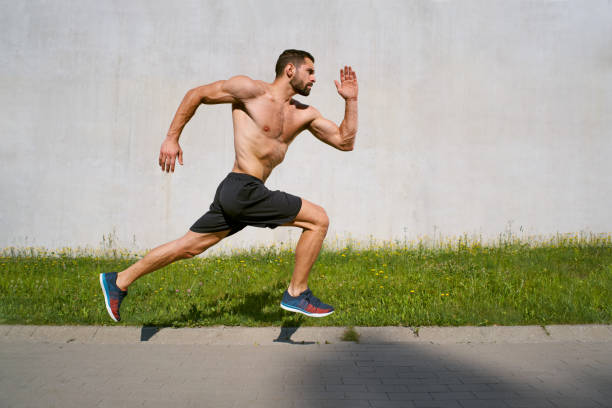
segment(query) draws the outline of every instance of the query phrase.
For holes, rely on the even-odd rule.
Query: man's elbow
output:
[[[342,141],[338,146],[339,150],[346,151],[351,151],[354,149],[355,135],[352,135],[351,137]]]
[[[206,103],[204,101],[204,95],[202,91],[201,87],[197,88],[194,88],[189,90],[186,94],[184,99],[188,101],[192,104],[198,105],[202,103]]]

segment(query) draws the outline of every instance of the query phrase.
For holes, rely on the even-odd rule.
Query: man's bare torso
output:
[[[291,98],[296,93],[307,97],[315,81],[313,60],[307,58],[300,64],[288,63],[272,84],[254,80],[240,74],[227,80],[221,80],[189,90],[180,105],[171,124],[168,134],[161,147],[158,161],[162,171],[174,172],[176,158],[182,166],[182,150],[178,142],[182,129],[193,115],[200,104],[231,103],[234,129],[235,163],[234,161],[233,172],[245,173],[265,181],[275,167],[283,161],[289,145],[300,132],[307,129],[318,139],[339,150],[352,151],[357,130],[357,84],[355,72],[349,67],[340,70],[340,82],[334,81],[339,94],[345,101],[345,116],[340,126],[322,116],[314,107],[303,104]]]
[[[301,131],[303,131],[314,117],[313,109],[293,99],[286,101],[275,98],[270,91],[270,84],[261,81],[257,81],[265,91],[259,96],[232,105],[232,112],[234,131],[235,163],[233,168],[234,172],[246,173],[265,181],[275,167],[283,161],[289,145]]]

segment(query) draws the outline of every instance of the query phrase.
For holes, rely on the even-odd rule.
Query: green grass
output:
[[[565,238],[543,244],[515,241],[488,246],[462,241],[435,247],[387,245],[375,248],[350,247],[335,251],[327,250],[322,252],[311,274],[309,285],[322,300],[335,306],[336,313],[322,319],[311,319],[282,310],[278,305],[291,276],[294,255],[290,250],[266,249],[181,261],[144,277],[132,285],[121,309],[122,325],[183,326],[235,325],[254,326],[284,325],[369,326],[399,325],[408,326],[441,325],[538,325],[612,322],[612,244],[609,236],[604,239],[583,239]],[[98,273],[123,269],[135,261],[116,252],[117,257],[73,256],[35,251],[4,251],[0,263],[0,324],[112,324],[104,307],[98,280]]]
[[[359,343],[360,335],[355,331],[354,327],[350,326],[351,327],[346,328],[341,338],[342,341],[352,341],[356,343]]]

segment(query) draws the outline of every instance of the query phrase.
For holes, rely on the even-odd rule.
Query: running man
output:
[[[310,53],[298,50],[286,50],[279,57],[275,67],[276,77],[272,84],[240,75],[189,90],[180,104],[160,149],[159,162],[162,171],[174,172],[176,160],[183,166],[183,154],[179,141],[182,130],[201,104],[231,103],[234,134],[235,160],[232,170],[218,187],[209,211],[196,221],[183,237],[155,248],[140,260],[123,271],[99,274],[108,313],[115,322],[120,320],[119,308],[128,288],[136,279],[176,261],[193,257],[247,226],[275,228],[279,226],[300,227],[303,231],[296,246],[294,271],[289,285],[282,298],[281,305],[283,309],[313,317],[322,317],[333,313],[334,308],[315,297],[307,285],[309,273],[321,249],[330,222],[323,208],[306,200],[284,192],[268,190],[264,184],[273,169],[283,161],[289,145],[299,133],[306,129],[323,142],[343,151],[353,150],[357,130],[358,114],[357,104],[358,86],[355,72],[348,65],[340,70],[340,82],[334,81],[339,94],[345,101],[345,116],[340,126],[325,118],[314,107],[303,104],[291,97],[297,94],[308,96],[315,81],[314,58]]]

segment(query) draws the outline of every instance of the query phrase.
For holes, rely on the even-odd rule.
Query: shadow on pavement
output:
[[[317,343],[313,341],[292,341],[291,336],[295,334],[303,322],[304,318],[300,315],[296,315],[291,317],[284,320],[280,330],[279,336],[272,341],[279,343],[285,343],[297,345],[311,345]]]
[[[299,361],[299,368],[289,363],[283,374],[287,392],[291,393],[295,408],[333,408],[434,407],[474,408],[517,407],[612,407],[612,366],[609,359],[599,361],[586,356],[608,355],[609,347],[601,343],[497,344],[479,344],[385,343],[370,339],[369,344],[341,343],[296,349],[291,361]]]
[[[140,341],[149,341],[160,329],[161,328],[149,326],[145,326],[141,328],[141,332]]]

